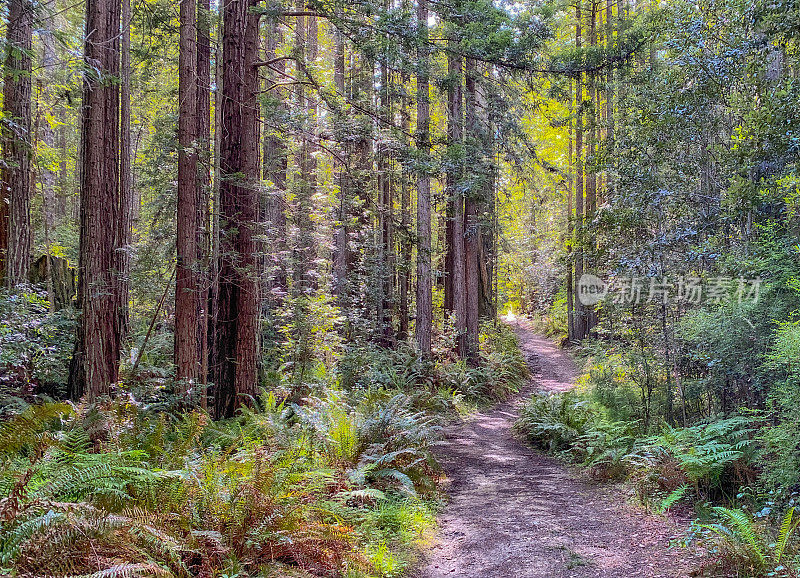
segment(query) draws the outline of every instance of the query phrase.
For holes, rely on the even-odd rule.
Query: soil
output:
[[[535,451],[513,435],[511,429],[521,406],[535,390],[566,391],[573,387],[578,370],[570,356],[544,337],[536,334],[521,320],[512,324],[534,376],[526,389],[503,404],[447,429],[445,442],[437,453],[447,477],[445,490],[450,499],[440,518],[438,536],[425,553],[425,562],[412,574],[415,578],[464,577],[474,578],[647,577],[681,577],[694,575],[701,562],[699,555],[677,546],[670,547],[670,542],[682,533],[670,518],[649,514],[633,506],[621,485],[591,482],[583,471]]]

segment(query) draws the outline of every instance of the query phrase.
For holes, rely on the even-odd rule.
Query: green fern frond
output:
[[[657,509],[658,513],[663,513],[670,509],[673,505],[682,499],[686,493],[689,487],[687,484],[684,484],[674,490],[663,500],[662,500]]]
[[[73,414],[73,407],[66,403],[59,403],[49,402],[41,404],[28,406],[23,412],[12,417],[0,426],[0,455],[13,455],[25,448],[53,438],[51,436],[44,435],[51,427],[56,420],[61,420],[64,416]]]
[[[775,549],[775,563],[779,564],[784,553],[789,539],[791,535],[797,527],[800,520],[796,521],[794,519],[794,514],[795,508],[791,507],[787,512],[783,519],[780,529]]]
[[[175,575],[170,571],[154,563],[123,563],[89,574],[64,577],[68,578],[158,578],[162,577],[167,578],[173,578]]]
[[[740,541],[748,546],[748,552],[753,560],[757,562],[763,568],[766,564],[766,556],[763,548],[757,536],[752,519],[742,509],[731,509],[723,507],[715,507],[713,510],[719,517],[727,521],[732,534]]]

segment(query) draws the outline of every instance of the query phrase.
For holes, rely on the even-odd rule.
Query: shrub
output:
[[[14,402],[11,396],[31,398],[34,393],[43,393],[55,397],[64,395],[67,378],[68,365],[72,352],[74,339],[75,313],[70,307],[52,313],[46,292],[30,285],[14,291],[0,290],[0,405]]]
[[[661,434],[644,439],[637,443],[633,452],[625,458],[634,470],[640,486],[650,485],[662,490],[672,491],[685,483],[691,484],[697,496],[707,498],[717,498],[734,495],[739,485],[754,483],[756,474],[754,465],[758,456],[758,450],[754,440],[756,423],[752,417],[736,416],[731,418],[712,421],[687,428],[674,428],[666,426]]]
[[[536,446],[551,452],[559,452],[570,450],[587,432],[596,416],[587,401],[582,400],[574,391],[560,394],[538,393],[523,408],[514,426],[515,430],[525,435],[528,440]]]

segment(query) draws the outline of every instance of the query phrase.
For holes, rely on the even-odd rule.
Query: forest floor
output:
[[[446,429],[446,440],[437,453],[447,476],[445,489],[450,499],[439,520],[439,533],[425,553],[425,563],[412,575],[416,578],[461,577],[473,578],[560,577],[624,578],[631,577],[680,577],[693,575],[702,562],[697,554],[679,547],[669,548],[670,540],[680,535],[681,529],[668,518],[651,515],[632,505],[621,485],[592,482],[583,471],[533,450],[512,435],[511,429],[519,409],[535,390],[564,391],[573,387],[578,370],[570,356],[544,337],[536,334],[522,322],[512,324],[533,374],[529,386],[507,402]]]

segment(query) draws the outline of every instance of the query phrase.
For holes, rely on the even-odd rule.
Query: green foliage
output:
[[[768,405],[772,419],[761,433],[770,467],[765,470],[763,478],[767,486],[784,494],[791,492],[800,481],[800,368],[796,365],[800,351],[800,327],[795,323],[784,323],[777,330],[773,344],[766,361],[767,367],[776,373],[778,377],[770,393]]]
[[[371,399],[352,409],[332,395],[293,412],[267,394],[258,408],[228,422],[212,423],[204,413],[196,412],[177,417],[154,413],[126,398],[95,407],[78,407],[76,412],[65,404],[36,404],[3,424],[0,434],[3,443],[0,510],[0,568],[21,573],[56,575],[193,575],[201,569],[230,568],[233,563],[248,571],[288,561],[316,573],[369,565],[358,544],[378,552],[370,537],[357,532],[359,525],[383,525],[388,511],[382,504],[390,498],[400,519],[415,520],[420,532],[431,523],[429,513],[417,519],[418,504],[388,497],[398,492],[414,495],[431,489],[435,465],[427,451],[438,433],[432,419],[412,410],[404,395]],[[390,523],[382,538],[405,545],[420,536]],[[384,570],[399,545],[381,557]]]
[[[650,354],[628,348],[623,351],[607,348],[600,342],[592,341],[585,345],[586,359],[584,363],[584,375],[579,379],[579,383],[585,390],[589,399],[604,411],[609,420],[634,422],[639,421],[644,425],[646,416],[653,411],[653,405],[659,407],[664,406],[659,391],[653,391],[655,384],[649,390],[647,386],[648,373],[646,369],[649,364],[655,365],[655,360]]]
[[[31,285],[10,291],[0,289],[0,407],[10,402],[9,395],[28,396],[34,393],[45,393],[54,397],[63,395],[67,377],[67,366],[72,353],[75,323],[75,312],[69,308],[51,312],[46,292]]]
[[[786,564],[785,556],[788,549],[792,547],[791,538],[798,525],[794,507],[789,508],[783,518],[777,520],[777,526],[773,527],[757,520],[744,510],[721,507],[714,507],[713,512],[717,521],[708,523],[695,522],[689,540],[702,540],[717,556],[719,565],[726,569],[739,572],[743,575],[755,577],[778,576],[792,576],[796,575]]]
[[[157,576],[285,574],[291,566],[297,574],[399,576],[411,561],[411,548],[433,524],[438,468],[430,450],[440,436],[441,416],[453,415],[464,397],[483,402],[500,398],[519,387],[528,372],[512,332],[504,326],[485,326],[481,340],[482,365],[473,367],[449,358],[426,362],[410,348],[388,349],[350,345],[336,364],[307,366],[300,384],[295,367],[285,367],[266,376],[274,388],[260,396],[252,409],[243,409],[237,418],[213,423],[203,411],[174,412],[166,377],[158,386],[154,377],[119,392],[116,399],[95,405],[33,401],[6,406],[7,416],[0,426],[0,571],[26,575]],[[132,392],[143,392],[144,402]]]
[[[579,439],[586,434],[593,420],[593,411],[585,400],[581,400],[578,395],[572,392],[561,394],[537,394],[524,406],[517,421],[514,426],[516,430],[524,434],[528,440],[540,447],[549,451],[558,452],[572,449]]]
[[[689,488],[690,487],[686,484],[680,486],[668,494],[658,505],[657,510],[659,513],[663,513],[667,511],[684,497]]]
[[[572,392],[557,394],[537,394],[523,408],[514,427],[536,446],[554,453],[559,453],[587,466],[595,477],[634,480],[643,498],[665,492],[669,495],[661,500],[663,509],[667,509],[686,495],[689,486],[696,497],[713,498],[732,496],[740,485],[753,483],[756,478],[756,467],[760,454],[755,440],[759,421],[751,417],[741,416],[715,420],[687,428],[675,428],[664,424],[662,434],[643,437],[638,421],[613,421],[603,406],[591,401],[593,395]]]
[[[721,497],[726,493],[733,496],[738,485],[752,483],[755,479],[755,467],[759,454],[754,438],[757,421],[749,417],[737,416],[685,428],[674,428],[666,426],[661,434],[640,440],[626,459],[635,471],[640,483],[651,483],[666,489],[671,489],[686,482],[692,484],[698,497]]]
[[[347,391],[365,391],[383,388],[411,393],[416,404],[441,412],[455,409],[461,398],[471,402],[482,403],[503,399],[520,388],[528,377],[528,366],[519,348],[513,331],[507,325],[486,323],[481,326],[479,363],[473,366],[452,358],[452,350],[434,362],[423,359],[415,349],[407,346],[400,346],[394,350],[358,344],[349,345],[337,363],[337,374],[341,387]]]

